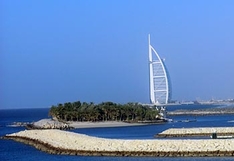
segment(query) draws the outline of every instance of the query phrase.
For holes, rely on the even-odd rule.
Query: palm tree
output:
[[[92,102],[88,103],[84,102],[82,103],[79,101],[78,101],[71,103],[72,102],[67,102],[63,104],[61,104],[61,103],[56,106],[51,106],[51,108],[49,112],[49,115],[53,117],[51,118],[57,119],[63,121],[75,121],[73,120],[80,121],[112,121],[117,120],[124,121],[128,121],[151,120],[155,120],[157,115],[159,114],[159,111],[155,108],[147,106],[144,106],[140,104],[131,102],[126,104],[118,104],[111,102],[103,102],[97,105]]]

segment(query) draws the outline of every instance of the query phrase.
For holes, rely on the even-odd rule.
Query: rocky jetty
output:
[[[177,115],[215,115],[230,114],[234,114],[234,108],[232,107],[228,107],[230,108],[210,108],[206,109],[192,110],[182,110],[168,111],[167,114],[168,116]]]
[[[58,120],[45,119],[41,119],[43,120],[40,120],[31,124],[27,124],[26,127],[28,129],[57,129],[66,130],[74,128],[70,126],[69,125],[69,124],[57,121]]]
[[[174,139],[176,140],[168,139],[170,140],[164,139],[138,140],[109,139],[88,136],[66,131],[56,130],[49,130],[27,130],[7,135],[3,138],[11,139],[31,145],[43,151],[53,154],[80,155],[110,156],[161,156],[159,157],[168,156],[172,157],[179,156],[234,156],[234,139],[204,139],[182,140]]]
[[[210,136],[214,133],[218,135],[219,136],[234,136],[234,128],[232,127],[208,127],[204,128],[172,128],[164,131],[154,136],[159,137],[182,137],[199,136]]]

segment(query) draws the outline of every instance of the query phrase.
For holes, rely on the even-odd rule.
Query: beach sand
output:
[[[137,123],[129,123],[118,121],[105,121],[101,122],[68,122],[69,126],[76,128],[92,128],[107,127],[117,127],[132,126],[138,126],[145,125],[147,124]]]
[[[56,120],[48,119],[42,119],[36,122],[32,123],[32,127],[27,129],[62,129],[79,128],[92,128],[109,127],[116,127],[133,126],[137,126],[146,125],[148,124],[142,123],[130,123],[119,121],[112,121],[94,122],[83,121],[85,122],[74,121],[62,122]]]

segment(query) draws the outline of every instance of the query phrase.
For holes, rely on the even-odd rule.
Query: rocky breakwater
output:
[[[168,116],[179,115],[215,115],[230,114],[234,114],[234,108],[232,107],[223,108],[225,107],[221,108],[210,108],[206,109],[192,110],[182,110],[168,111],[167,114]]]
[[[66,130],[74,128],[70,126],[69,125],[69,124],[57,121],[58,120],[45,119],[41,119],[43,120],[40,120],[31,124],[27,124],[26,127],[28,129],[57,129]]]
[[[232,127],[208,127],[204,128],[172,128],[164,131],[154,136],[157,137],[183,137],[200,136],[210,136],[214,133],[216,133],[218,137],[219,136],[234,136],[234,128]]]
[[[110,156],[161,156],[159,157],[168,156],[210,156],[234,156],[234,139],[220,139],[198,140],[166,140],[162,139],[140,140],[109,139],[94,137],[89,136],[66,131],[57,130],[53,130],[27,130],[7,135],[3,138],[9,139],[13,139],[17,141],[29,144],[43,151],[53,154],[80,155]]]

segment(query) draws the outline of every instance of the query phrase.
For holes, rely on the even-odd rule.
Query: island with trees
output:
[[[52,118],[54,120],[65,121],[63,122],[72,121],[82,122],[87,121],[94,122],[107,121],[111,121],[134,122],[159,122],[164,120],[164,119],[160,112],[160,109],[155,106],[143,105],[144,104],[134,103],[119,104],[111,102],[104,102],[97,104],[90,102],[91,103],[77,101],[75,102],[67,102],[62,104],[54,105],[50,108],[49,114]]]

